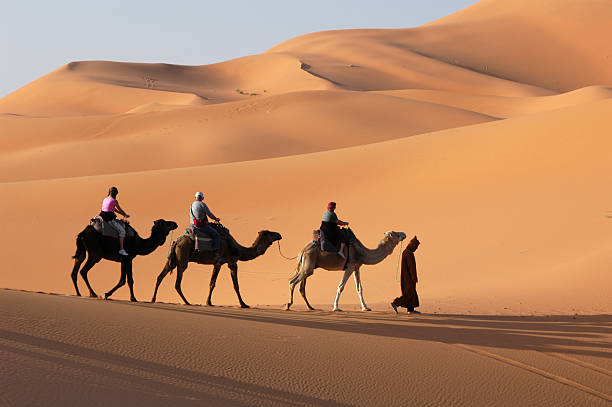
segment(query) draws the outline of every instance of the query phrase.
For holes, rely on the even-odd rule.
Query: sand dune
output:
[[[418,256],[424,270],[422,289],[427,311],[498,313],[607,313],[612,307],[605,291],[610,250],[607,183],[611,98],[606,65],[597,59],[607,54],[605,18],[612,10],[604,2],[544,1],[530,7],[487,0],[445,19],[415,29],[329,31],[293,38],[264,53],[206,66],[187,66],[93,61],[68,64],[0,100],[0,192],[11,199],[2,200],[0,211],[9,215],[3,222],[2,246],[13,252],[0,286],[72,293],[68,274],[75,235],[97,211],[100,199],[109,185],[117,185],[138,229],[145,235],[153,219],[163,217],[184,222],[187,203],[195,190],[205,189],[211,203],[240,240],[248,244],[262,227],[282,232],[284,249],[294,254],[305,242],[327,200],[339,201],[341,216],[350,219],[362,240],[371,247],[391,228],[420,236],[424,242]],[[286,300],[286,278],[294,266],[272,253],[244,267],[241,277],[250,302],[280,304]],[[397,291],[393,258],[364,275],[369,301],[386,303]],[[137,261],[137,297],[148,297],[164,256],[161,248],[155,255]],[[29,245],[16,245],[16,237],[60,217],[62,226],[52,229],[37,258],[24,255]],[[337,273],[317,272],[309,286],[314,303],[330,303],[338,278]],[[191,272],[185,284],[188,297],[203,298],[209,273]],[[117,277],[116,265],[99,265],[92,274],[96,287],[108,287]],[[234,303],[231,287],[225,286],[217,294],[220,303]],[[554,41],[545,35],[534,37],[533,26],[557,33]],[[161,299],[178,300],[168,282]],[[39,269],[40,258],[45,258],[46,269]],[[347,304],[356,301],[353,294],[347,294]]]
[[[475,124],[495,120],[489,116],[446,106],[376,94],[331,91],[307,91],[278,95],[260,99],[200,107],[164,109],[148,108],[131,110],[129,114],[45,119],[25,117],[0,117],[2,147],[0,151],[0,181],[14,181],[172,168],[260,159],[334,149],[377,142],[442,129]],[[146,160],[137,159],[139,155],[146,155]]]
[[[29,270],[27,279],[19,273],[4,273],[2,285],[34,290],[41,286],[55,292],[72,292],[69,276],[75,235],[98,210],[100,196],[111,183],[119,186],[122,204],[134,215],[134,225],[146,236],[154,218],[178,220],[181,228],[186,226],[187,208],[194,190],[205,189],[210,205],[241,242],[248,245],[262,228],[282,232],[284,252],[294,253],[308,241],[310,230],[318,225],[322,205],[331,198],[339,202],[341,218],[349,219],[365,245],[374,247],[385,231],[394,229],[418,235],[423,243],[418,256],[422,274],[423,309],[432,312],[466,312],[520,314],[561,313],[604,313],[611,310],[608,266],[612,255],[607,204],[612,196],[605,186],[609,180],[609,116],[612,109],[612,99],[598,102],[534,115],[327,152],[213,166],[0,184],[3,196],[18,197],[19,206],[10,200],[2,202],[1,211],[12,215],[5,220],[2,247],[15,247],[14,238],[23,233],[24,225],[38,224],[56,216],[57,207],[70,207],[69,215],[54,229],[52,243],[40,248],[40,257],[6,259],[7,270]],[[274,246],[265,256],[241,266],[240,279],[246,302],[258,304],[279,304],[287,299],[287,278],[295,264],[281,259]],[[398,292],[395,278],[397,257],[392,257],[378,266],[365,266],[363,277],[367,300],[374,303],[386,302]],[[161,248],[151,256],[136,260],[136,297],[146,300],[152,294],[153,282],[164,261],[166,248]],[[330,305],[340,274],[318,270],[309,282],[309,293],[314,303]],[[196,303],[204,300],[211,268],[192,265],[183,283],[186,296]],[[99,292],[110,288],[118,277],[117,264],[100,264],[90,275]],[[219,303],[235,303],[232,287],[226,275],[221,278],[215,298]],[[179,301],[170,279],[161,286],[161,300]],[[38,199],[27,199],[34,192],[38,196],[53,196],[54,206],[43,205]],[[347,289],[346,304],[357,300],[352,288]],[[47,268],[39,268],[40,258],[47,258]],[[127,296],[127,288],[118,297]]]
[[[600,100],[612,98],[612,88],[601,86],[592,86],[556,95],[536,97],[512,97],[457,93],[444,91],[413,89],[385,91],[380,91],[376,93],[417,100],[459,108],[499,118],[515,117],[564,108]]]
[[[458,13],[420,27],[396,30],[350,30],[313,33],[286,41],[263,53],[212,65],[190,66],[95,61],[71,62],[0,100],[0,244],[3,256],[0,297],[0,405],[71,405],[80,404],[350,406],[371,405],[608,405],[612,400],[610,351],[612,235],[612,135],[611,3],[597,0],[483,1]],[[422,244],[416,253],[422,316],[395,315],[388,304],[399,293],[398,262],[402,245],[380,264],[361,267],[365,300],[375,311],[359,313],[358,298],[350,281],[340,299],[341,313],[329,312],[342,273],[317,269],[308,280],[307,296],[318,310],[308,313],[297,291],[292,313],[280,309],[288,299],[288,278],[295,269],[295,260],[286,261],[308,243],[328,200],[338,201],[338,212],[366,246],[374,248],[389,229],[417,235]],[[224,265],[211,300],[220,308],[182,306],[171,274],[161,283],[156,304],[148,303],[171,244],[189,223],[188,207],[197,189],[239,242],[248,247],[263,229],[280,232],[284,239],[253,261],[238,263],[238,277],[242,298],[255,309],[240,309],[228,270]],[[147,237],[156,218],[175,220],[180,227],[152,254],[134,259],[135,294],[140,303],[127,303],[128,287],[119,288],[111,301],[75,297],[71,277],[76,236],[99,211],[101,201],[111,184],[119,187],[119,200],[142,237]],[[183,292],[192,305],[205,303],[212,267],[190,264],[182,281]],[[121,265],[103,260],[88,273],[93,289],[101,296],[118,282]],[[80,292],[88,293],[80,276]]]

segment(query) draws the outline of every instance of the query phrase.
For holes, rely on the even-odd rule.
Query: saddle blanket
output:
[[[105,221],[98,215],[90,220],[90,225],[93,226],[96,231],[104,236],[115,238],[119,238],[119,233],[112,225]],[[126,237],[130,237],[135,236],[135,230],[126,222],[121,220],[118,222],[122,222],[124,227],[126,231]]]
[[[213,239],[209,235],[197,228],[192,225],[186,229],[186,233],[195,243],[195,250],[200,251],[209,251],[213,249]]]

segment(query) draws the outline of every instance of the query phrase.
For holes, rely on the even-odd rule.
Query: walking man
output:
[[[401,276],[401,289],[402,295],[394,299],[394,301],[390,304],[394,311],[398,313],[397,307],[405,307],[410,314],[420,314],[420,312],[414,309],[420,305],[416,289],[416,285],[418,281],[415,257],[414,253],[417,249],[420,243],[415,235],[402,253]]]

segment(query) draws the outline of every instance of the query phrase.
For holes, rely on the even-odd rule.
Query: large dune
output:
[[[611,29],[602,22],[612,9],[606,2],[544,1],[532,5],[486,0],[447,18],[417,28],[397,30],[351,30],[314,33],[286,41],[264,53],[206,66],[104,62],[71,62],[0,100],[0,185],[4,232],[0,242],[10,253],[0,283],[4,287],[71,293],[68,275],[76,234],[95,213],[108,185],[118,185],[122,204],[132,213],[134,224],[144,235],[156,217],[177,220],[184,229],[187,207],[195,190],[204,190],[212,207],[242,242],[249,243],[260,228],[281,231],[283,250],[294,253],[305,244],[327,200],[338,200],[340,217],[348,219],[364,243],[374,246],[386,230],[395,229],[418,235],[424,244],[416,255],[422,272],[423,308],[430,311],[493,313],[607,313],[612,307],[605,289],[610,284],[607,268],[610,247],[608,210],[609,138],[612,95],[605,65],[596,62],[608,49],[601,39]],[[270,249],[264,257],[241,266],[240,277],[247,300],[261,304],[279,304],[287,300],[286,278],[295,266]],[[364,272],[366,296],[372,302],[386,303],[396,292],[396,256]],[[136,261],[137,297],[148,298],[167,249],[159,249],[155,254]],[[325,304],[331,302],[339,274],[317,270],[308,287],[314,303]],[[197,302],[204,297],[210,270],[194,265],[185,280],[186,294]],[[118,277],[116,264],[99,264],[91,274],[97,288],[104,289]],[[562,42],[530,37],[534,25],[545,31],[563,26]],[[580,58],[555,59],[570,48],[569,32],[580,31],[574,42],[583,45]],[[233,289],[221,280],[217,302],[234,303]],[[159,293],[164,301],[178,301],[169,283]],[[355,295],[347,292],[346,302],[355,303]],[[530,60],[524,53],[537,55],[541,62]],[[505,50],[504,59],[491,49]],[[598,77],[590,66],[600,66]]]

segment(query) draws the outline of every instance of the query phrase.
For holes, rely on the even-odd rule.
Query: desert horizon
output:
[[[457,12],[413,28],[326,30],[280,40],[267,51],[206,65],[78,60],[65,64],[0,99],[0,204],[4,266],[0,281],[3,321],[0,350],[9,362],[4,371],[7,405],[35,404],[47,390],[24,396],[15,391],[29,381],[44,383],[59,362],[59,371],[71,377],[81,368],[100,404],[120,400],[98,392],[118,387],[124,401],[139,404],[139,393],[152,405],[195,405],[209,397],[211,405],[604,405],[612,401],[610,338],[612,319],[612,161],[612,85],[611,4],[596,0],[544,0],[540,2],[483,0]],[[71,277],[78,235],[97,214],[110,186],[118,187],[118,199],[140,237],[153,239],[161,219],[176,223],[150,253],[133,258],[134,304],[126,283],[106,302],[103,297],[120,279],[121,263],[102,259],[87,274],[97,297],[92,299],[81,275],[76,279],[82,298],[77,298]],[[331,310],[343,272],[317,268],[307,280],[307,297],[316,310],[309,311],[296,286],[292,311],[282,310],[289,299],[289,281],[317,227],[329,201],[337,202],[336,212],[368,250],[387,243],[391,231],[406,234],[380,260],[360,267],[362,294],[372,312],[363,312],[352,276],[341,294],[339,313]],[[155,304],[151,302],[157,278],[190,223],[190,209],[196,190],[241,247],[256,247],[264,230],[283,235],[237,265],[238,300],[228,264],[222,266],[211,298],[215,308],[206,306],[213,265],[190,262],[183,274],[175,269],[160,283]],[[421,314],[395,313],[389,303],[400,294],[401,253],[414,235],[421,243],[415,253]],[[422,389],[411,395],[414,378],[392,381],[404,358],[424,379]],[[154,332],[156,322],[182,335],[175,348],[169,331]],[[375,376],[370,384],[345,372],[351,369]],[[189,356],[189,352],[216,346],[220,354]],[[174,285],[179,274],[183,293],[193,306],[185,306]],[[71,396],[56,395],[52,404],[71,404]],[[113,332],[116,351],[103,340],[106,331]],[[72,389],[74,378],[57,385]],[[136,367],[131,372],[126,357],[134,358]],[[341,376],[337,390],[329,383]],[[163,365],[177,370],[163,374]],[[138,337],[146,338],[139,352]],[[79,389],[72,396],[88,397]],[[253,309],[239,308],[242,300]]]

